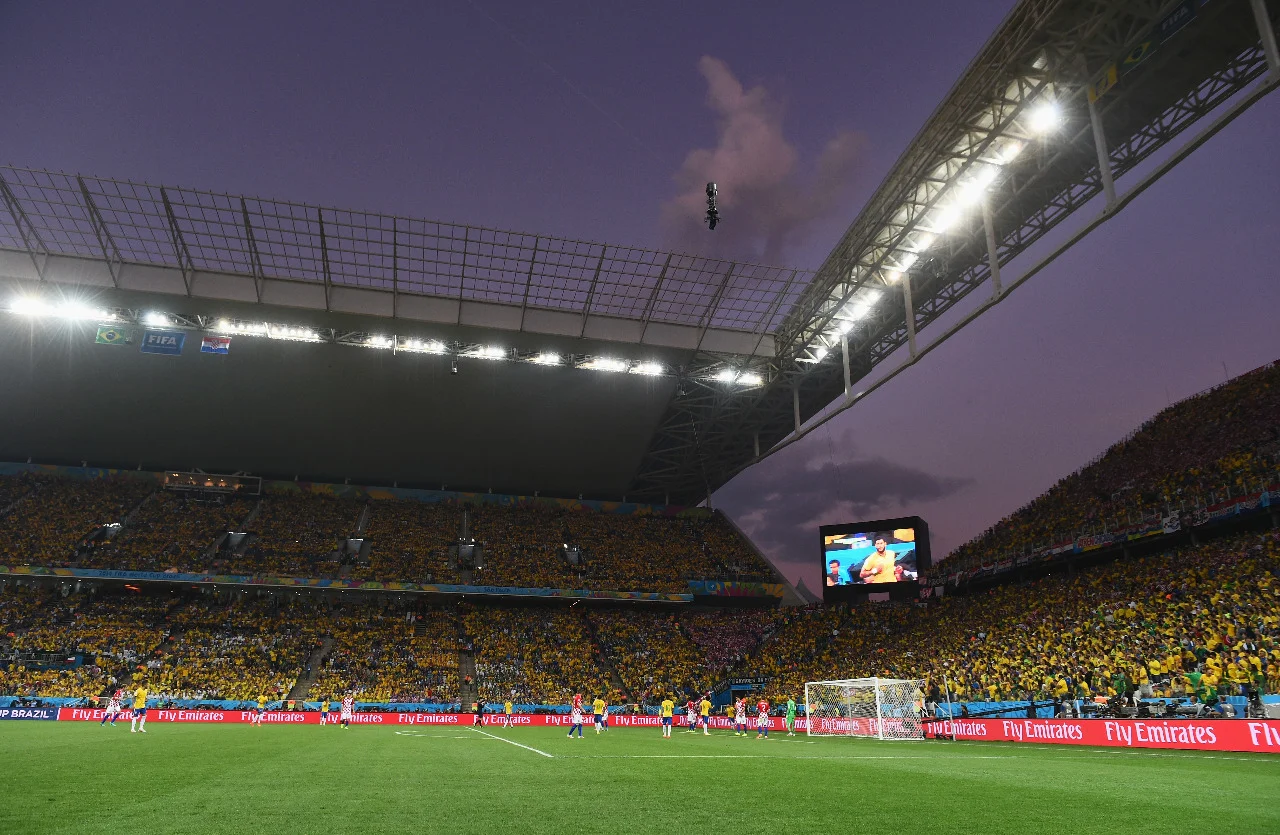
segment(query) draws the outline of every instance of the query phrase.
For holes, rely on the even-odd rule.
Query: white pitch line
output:
[[[914,760],[923,759],[936,760],[940,759],[953,760],[988,760],[1020,759],[1015,756],[981,755],[948,757],[937,757],[910,755],[884,755],[880,756],[870,755],[790,756],[752,755],[679,754],[641,755],[562,755],[562,758],[595,759],[741,759],[781,760]]]
[[[489,733],[474,727],[470,727],[472,731],[479,733],[487,737],[501,741],[532,752],[548,758],[554,758],[554,756],[544,751],[498,736]]]

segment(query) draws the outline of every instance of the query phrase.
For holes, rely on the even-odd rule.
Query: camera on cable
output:
[[[710,229],[714,231],[719,220],[719,215],[716,202],[717,190],[717,186],[713,181],[706,184],[707,209],[706,220]]]

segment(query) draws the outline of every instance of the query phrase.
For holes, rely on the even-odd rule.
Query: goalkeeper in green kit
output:
[[[786,705],[785,725],[789,736],[793,736],[796,716],[796,703],[793,698],[789,696]]]

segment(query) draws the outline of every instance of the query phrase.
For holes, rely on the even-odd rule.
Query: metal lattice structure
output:
[[[198,283],[229,276],[251,278],[253,301],[272,302],[271,288],[285,282],[322,290],[324,311],[377,312],[404,315],[403,302],[412,297],[464,303],[499,306],[518,313],[522,331],[529,311],[543,310],[590,316],[668,325],[745,334],[771,334],[813,274],[809,271],[736,262],[676,253],[349,210],[46,171],[0,167],[0,194],[8,211],[0,213],[0,248],[29,252],[34,273],[45,279],[51,257],[88,259],[105,262],[110,285],[118,289],[153,289],[139,279],[130,284],[129,266],[140,265],[179,271],[182,295],[202,295]],[[341,306],[337,297],[344,290],[376,291],[386,304],[368,310]],[[449,321],[447,316],[412,316],[427,321]]]
[[[673,404],[638,478],[637,493],[652,495],[676,482],[672,495],[696,496],[699,487],[714,489],[766,451],[801,435],[805,424],[842,398],[849,405],[857,399],[853,386],[898,349],[908,347],[911,361],[917,357],[916,335],[988,281],[993,302],[1005,293],[999,270],[1099,195],[1106,199],[1100,223],[1151,183],[1150,176],[1119,196],[1114,184],[1199,122],[1220,113],[1204,132],[1171,154],[1173,164],[1278,84],[1280,70],[1274,38],[1277,3],[1212,0],[1090,0],[1025,0],[1017,5],[942,102],[784,318],[775,336],[777,352],[767,387],[743,394],[701,385]],[[1034,132],[1035,106],[1047,100],[1059,108],[1060,127],[1047,138]],[[943,219],[948,197],[967,188],[978,197],[968,209]]]
[[[1043,259],[1010,283],[1000,270],[1098,197],[1103,211],[1066,239],[1059,252],[1118,211],[1177,162],[1280,83],[1280,61],[1275,42],[1276,0],[1021,0],[980,51],[816,273],[597,243],[23,169],[0,169],[0,271],[44,281],[85,281],[101,285],[396,318],[667,347],[682,351],[671,372],[680,379],[626,493],[648,501],[696,502],[764,454],[800,436],[833,410],[857,402],[853,385],[904,346],[911,362],[955,330],[922,349],[916,336],[985,284],[991,285],[979,313],[1048,263]],[[1202,121],[1207,125],[1178,147],[1174,141]],[[55,275],[71,262],[70,278]]]

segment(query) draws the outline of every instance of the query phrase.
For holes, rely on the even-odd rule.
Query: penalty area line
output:
[[[544,751],[492,734],[471,726],[471,730],[490,738],[504,742],[540,755],[547,758],[554,758],[554,756]]]

